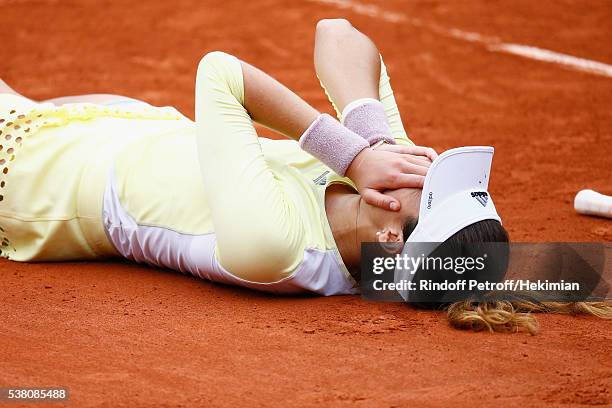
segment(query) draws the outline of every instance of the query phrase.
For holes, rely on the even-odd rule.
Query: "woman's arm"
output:
[[[374,43],[365,35],[357,30],[346,19],[325,19],[319,21],[316,28],[314,54],[314,61],[316,73],[338,112],[340,114],[350,102],[363,98],[379,99],[379,80],[381,71],[380,54]]]
[[[397,199],[383,193],[384,190],[406,187],[422,187],[429,162],[413,155],[423,154],[416,147],[390,146],[391,151],[364,149],[356,156],[346,170],[346,174],[354,181],[365,200],[372,205],[395,211],[399,210],[401,205]],[[282,84],[260,70],[245,62],[241,61],[244,85],[244,106],[253,120],[297,140],[320,115],[318,111]]]
[[[404,128],[386,69],[378,49],[372,40],[352,26],[350,22],[344,19],[323,19],[317,24],[315,40],[314,62],[317,75],[337,113],[345,122],[346,126],[366,138],[378,132],[388,132],[397,145],[415,145],[408,138]],[[362,105],[362,115],[349,114],[347,118],[343,115],[366,97],[368,101],[379,100],[380,106]],[[427,156],[432,160],[436,155],[432,149],[427,149]],[[367,123],[361,123],[359,116],[368,118]],[[374,123],[378,121],[386,123]]]
[[[303,222],[297,209],[297,204],[289,194],[283,180],[279,180],[270,169],[253,126],[251,114],[274,127],[284,128],[290,136],[299,137],[300,132],[317,113],[304,102],[277,82],[272,80],[260,71],[250,68],[233,56],[219,52],[212,52],[203,57],[198,68],[196,83],[196,140],[202,178],[216,234],[216,258],[221,266],[235,275],[255,282],[272,282],[287,276],[298,266],[303,258],[306,237]],[[402,179],[413,175],[400,173],[404,160],[402,154],[365,148],[352,162],[358,185],[373,189],[415,184],[413,180]],[[333,119],[328,118],[335,123],[332,127],[341,133],[347,131]],[[246,89],[251,89],[251,103],[246,103]],[[284,103],[278,103],[275,98],[283,99]],[[253,99],[258,94],[262,100]]]
[[[216,238],[215,256],[220,265],[235,276],[256,282],[274,282],[292,273],[302,260],[305,236],[303,225],[296,211],[295,205],[287,195],[281,182],[275,178],[265,158],[245,102],[245,89],[242,63],[236,57],[220,52],[212,52],[203,57],[198,68],[196,83],[196,111],[197,147],[203,183],[214,226]]]
[[[301,98],[278,81],[257,68],[241,60],[245,92],[244,98],[245,107],[254,121],[283,134],[297,141],[303,133],[320,114],[318,111]]]

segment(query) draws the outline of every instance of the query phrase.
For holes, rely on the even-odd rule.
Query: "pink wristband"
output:
[[[321,114],[317,118],[308,128],[300,138],[299,143],[302,149],[314,156],[333,170],[339,175],[344,176],[349,166],[355,157],[364,149],[369,147],[368,142],[361,137],[342,125],[328,114]]]
[[[384,108],[383,104],[377,100],[368,98],[366,99],[354,101],[355,105],[350,104],[344,109],[342,121],[344,126],[366,139],[371,146],[382,140],[391,144],[395,144]]]

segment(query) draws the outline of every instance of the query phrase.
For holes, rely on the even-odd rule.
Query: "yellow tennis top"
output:
[[[38,104],[15,95],[0,95],[0,138],[7,138],[0,148],[0,163],[16,160],[5,178],[4,201],[0,201],[0,231],[8,243],[8,258],[22,261],[80,259],[118,255],[117,244],[112,245],[102,215],[103,199],[111,182],[119,204],[138,227],[158,229],[184,237],[214,235],[213,259],[225,271],[244,282],[267,283],[283,281],[303,265],[306,255],[314,268],[323,268],[328,259],[312,257],[313,252],[329,254],[338,262],[329,269],[338,268],[350,284],[351,279],[339,256],[325,212],[324,189],[332,183],[354,184],[348,179],[340,177],[319,161],[301,149],[296,141],[259,139],[244,105],[244,87],[240,63],[235,57],[217,52],[206,55],[200,63],[196,86],[196,122],[191,121],[173,108],[158,108],[136,104],[114,107],[89,104]],[[404,131],[383,64],[381,75],[381,100],[385,106],[397,143],[411,144]],[[137,236],[119,252],[150,248],[155,242],[142,243]],[[182,254],[178,252],[177,268],[182,270]],[[155,254],[143,261],[157,264]],[[165,248],[160,243],[155,251],[161,253]],[[316,279],[305,273],[303,281]],[[143,235],[154,239],[160,235]]]

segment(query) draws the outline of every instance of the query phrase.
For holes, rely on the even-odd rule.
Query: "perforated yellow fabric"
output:
[[[114,108],[91,104],[71,104],[58,107],[50,103],[37,103],[16,95],[0,93],[0,256],[18,260],[47,260],[89,258],[113,254],[113,250],[105,239],[101,221],[101,197],[114,146],[160,128],[160,123],[171,124],[188,121],[173,108],[158,108],[137,104]]]

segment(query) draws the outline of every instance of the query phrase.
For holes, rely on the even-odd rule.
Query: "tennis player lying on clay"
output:
[[[464,148],[438,157],[431,148],[415,146],[406,135],[382,59],[374,43],[344,20],[322,20],[316,28],[315,70],[341,121],[321,113],[265,73],[231,55],[215,51],[202,57],[196,77],[196,123],[169,107],[159,108],[128,97],[103,94],[64,97],[42,102],[28,100],[5,85],[0,96],[0,165],[3,173],[0,190],[0,228],[3,256],[15,261],[86,260],[120,256],[141,263],[165,267],[213,281],[277,293],[358,294],[360,243],[373,241],[388,242],[424,241],[441,242],[508,242],[508,236],[490,198],[484,206],[470,194],[476,190],[486,195],[492,148]],[[495,330],[533,328],[533,319],[526,319],[517,309],[546,310],[545,304],[513,305],[503,301],[477,305],[464,301],[448,308],[451,321],[456,327]],[[258,139],[253,120],[295,140]],[[597,305],[577,304],[560,306],[564,310],[597,311]],[[462,162],[477,170],[463,173]],[[428,191],[421,198],[424,182]]]

